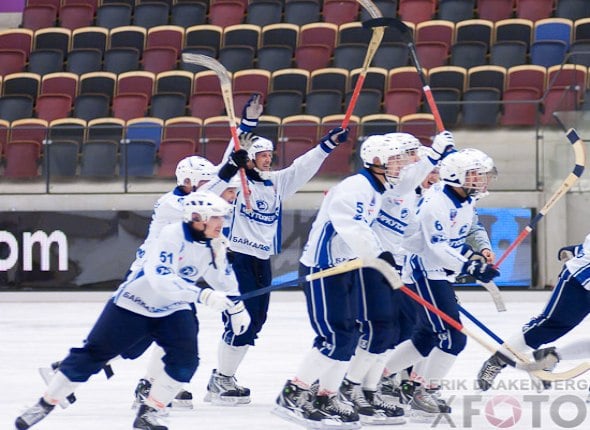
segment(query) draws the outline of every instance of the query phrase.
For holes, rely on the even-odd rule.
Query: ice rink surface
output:
[[[237,374],[238,382],[252,389],[252,404],[238,407],[213,406],[202,401],[211,370],[216,364],[216,350],[222,327],[219,315],[203,307],[199,307],[200,329],[199,339],[200,365],[188,388],[195,396],[195,409],[191,411],[172,411],[166,422],[171,430],[293,430],[303,428],[286,422],[270,413],[274,400],[287,378],[291,377],[311,345],[313,334],[308,322],[302,292],[274,292],[268,321],[255,348],[250,350]],[[64,357],[70,347],[79,346],[101,311],[108,294],[70,297],[65,292],[62,301],[55,301],[55,292],[50,301],[33,302],[29,300],[37,293],[21,293],[8,300],[0,294],[0,430],[13,429],[14,418],[28,405],[32,405],[43,392],[44,386],[37,369]],[[431,424],[409,422],[402,426],[362,426],[386,429],[466,428],[483,429],[534,429],[590,428],[590,419],[585,401],[588,391],[588,374],[568,383],[560,383],[551,390],[539,393],[533,388],[527,374],[510,368],[504,370],[498,379],[498,389],[482,393],[474,390],[474,377],[489,353],[474,341],[470,340],[449,375],[449,385],[443,394],[454,408],[451,415]],[[112,365],[116,375],[107,381],[103,373],[94,376],[76,392],[78,401],[65,411],[58,407],[48,417],[33,428],[41,430],[131,430],[135,412],[130,409],[137,380],[144,375],[148,354],[135,361],[118,360]],[[547,296],[546,292],[506,294],[508,311],[504,313],[497,312],[485,292],[474,294],[459,294],[464,307],[486,324],[502,338],[506,339],[543,308]],[[587,336],[587,321],[556,344],[564,344]],[[570,369],[576,362],[559,363],[558,369]],[[477,332],[478,328],[464,319],[465,326]]]

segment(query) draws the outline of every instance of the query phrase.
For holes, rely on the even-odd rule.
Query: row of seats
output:
[[[260,48],[279,45],[289,47],[293,53],[301,45],[326,45],[331,49],[327,53],[331,56],[336,45],[352,43],[367,44],[372,32],[364,28],[360,22],[350,22],[339,25],[317,22],[300,26],[292,24],[273,24],[262,27],[250,24],[240,24],[224,28],[212,25],[196,25],[185,29],[179,26],[159,26],[148,29],[136,26],[121,26],[110,29],[99,27],[85,27],[74,30],[56,27],[37,30],[19,29],[8,30],[0,33],[0,48],[22,50],[27,58],[32,49],[55,49],[61,51],[65,60],[70,50],[79,49],[97,49],[102,53],[109,48],[129,47],[137,49],[141,55],[145,48],[166,47],[174,49],[178,56],[183,48],[196,47],[212,48],[216,57],[221,48],[231,46],[251,46],[255,52]],[[461,21],[457,23],[441,20],[429,21],[410,26],[418,43],[431,42],[445,43],[448,51],[454,43],[475,41],[484,43],[488,47],[497,42],[518,40],[524,42],[528,51],[532,43],[543,40],[562,40],[567,48],[574,42],[590,40],[590,17],[574,21],[561,18],[551,18],[535,21],[520,19],[509,19],[496,22],[478,19]],[[382,43],[394,43],[402,41],[401,36],[395,29],[387,28]]]
[[[368,14],[355,0],[290,0],[286,2],[278,0],[256,0],[251,2],[236,0],[220,0],[207,2],[142,1],[138,2],[86,0],[29,0],[23,14],[23,27],[35,29],[57,25],[72,29],[90,25],[95,22],[97,26],[111,28],[121,25],[138,25],[146,28],[169,24],[186,27],[207,23],[224,27],[244,23],[262,26],[282,22],[300,25],[321,21],[339,24],[370,18]],[[582,0],[549,0],[459,0],[401,0],[384,0],[375,0],[376,4],[384,16],[398,17],[403,20],[415,24],[435,19],[448,20],[454,22],[477,18],[496,21],[513,17],[536,21],[554,16],[573,20],[590,16],[590,5]]]
[[[199,154],[205,156],[215,163],[219,163],[228,144],[229,132],[227,119],[224,115],[203,121],[190,117],[180,117],[164,121],[154,118],[144,118],[125,122],[114,118],[102,118],[87,122],[73,118],[53,121],[49,123],[37,119],[21,120],[10,123],[0,120],[0,145],[3,155],[3,176],[7,178],[37,177],[48,169],[52,177],[69,177],[77,175],[102,177],[127,174],[131,176],[172,176],[176,164],[181,158],[193,154]],[[276,167],[288,166],[296,157],[317,144],[318,138],[342,122],[344,115],[335,115],[322,118],[309,115],[299,115],[282,119],[270,116],[262,116],[257,132],[276,142]],[[434,131],[434,120],[431,114],[417,114],[399,118],[392,115],[373,115],[360,118],[356,116],[351,117],[349,143],[344,145],[331,156],[320,172],[324,174],[339,174],[350,173],[357,140],[366,135],[400,130],[422,136],[427,144]],[[46,159],[41,160],[44,152]]]
[[[188,115],[203,119],[224,114],[225,106],[218,78],[213,71],[205,71],[194,74],[186,71],[167,71],[156,75],[149,72],[130,72],[118,75],[106,72],[92,72],[80,76],[70,73],[57,73],[41,76],[29,73],[15,73],[0,79],[0,119],[11,121],[35,116],[48,121],[72,116],[86,120],[109,116],[127,120],[147,115],[166,120],[173,117]],[[588,67],[576,65],[553,66],[549,68],[531,65],[521,65],[507,69],[497,66],[478,66],[467,69],[455,66],[444,66],[424,70],[424,74],[438,101],[454,102],[457,115],[460,110],[459,102],[481,95],[480,87],[485,87],[492,101],[511,100],[516,90],[521,100],[538,100],[545,95],[549,99],[562,92],[564,87],[579,88],[573,108],[584,100],[585,89],[590,87]],[[255,69],[233,73],[232,85],[235,111],[239,113],[252,93],[259,93],[264,101],[266,114],[281,118],[299,114],[309,114],[321,117],[345,112],[361,69],[350,71],[339,68],[325,68],[311,72],[301,69],[283,69],[272,73]],[[426,110],[422,102],[422,81],[415,68],[409,66],[392,69],[369,68],[353,114],[361,116],[382,113],[401,116]],[[534,111],[529,121],[520,125],[534,125]],[[447,124],[456,124],[458,117],[454,114]],[[497,119],[489,116],[491,126]]]

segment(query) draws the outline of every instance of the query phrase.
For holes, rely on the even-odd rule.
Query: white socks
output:
[[[170,377],[166,372],[162,372],[153,382],[148,398],[146,402],[147,405],[157,409],[163,409],[171,402],[182,387],[182,383]]]
[[[380,355],[371,353],[357,346],[355,353],[350,362],[346,374],[346,378],[350,381],[356,384],[360,384],[374,364],[379,359]]]
[[[148,380],[152,384],[156,378],[164,372],[164,364],[162,360],[163,356],[165,355],[165,351],[158,345],[154,342],[152,346],[152,350],[150,356],[144,379]]]
[[[443,351],[438,348],[434,348],[429,354],[424,366],[424,370],[422,376],[427,386],[427,387],[440,386],[442,380],[447,374],[457,359],[457,356]]]
[[[312,348],[307,354],[296,372],[294,380],[302,385],[302,388],[307,388],[326,373],[328,370],[338,362],[324,355],[316,348]]]
[[[388,352],[384,352],[384,353],[376,355],[377,357],[366,374],[362,382],[362,387],[367,390],[372,391],[376,391],[381,378],[382,377]]]
[[[411,340],[406,340],[395,347],[390,356],[385,366],[390,373],[397,373],[416,363],[424,358],[416,348]]]
[[[82,383],[77,382],[73,382],[66,377],[62,372],[58,370],[55,374],[51,380],[48,385],[45,393],[43,397],[46,402],[50,404],[55,405],[61,402],[65,397],[74,392],[77,386]]]
[[[233,346],[229,345],[220,339],[218,350],[218,372],[226,376],[234,376],[250,345],[238,346]]]
[[[568,360],[585,359],[590,357],[590,339],[585,339],[577,342],[566,345],[557,349],[557,352],[561,360]]]

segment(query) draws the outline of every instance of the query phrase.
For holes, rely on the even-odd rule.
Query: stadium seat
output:
[[[519,18],[528,19],[534,22],[542,19],[550,17],[553,11],[554,7],[554,0],[516,0],[516,16]]]
[[[257,51],[261,35],[261,30],[259,26],[250,24],[237,24],[224,28],[223,37],[223,47],[236,46],[250,46],[255,54]]]
[[[63,63],[64,61],[63,54],[60,50],[52,49],[36,49],[30,53],[27,71],[41,75],[45,75],[50,73],[54,73],[63,71]]]
[[[30,141],[15,141],[7,144],[4,153],[5,166],[4,169],[4,178],[18,179],[31,178],[39,177],[39,167],[41,155],[41,146],[38,142]]]
[[[511,41],[518,40],[526,43],[528,52],[532,40],[533,28],[533,21],[525,19],[518,19],[508,19],[499,21],[495,23],[495,42],[502,41]]]
[[[118,75],[117,84],[117,94],[134,93],[139,93],[144,94],[147,98],[148,102],[151,101],[155,80],[155,76],[153,73],[145,71],[130,71]]]
[[[299,27],[293,24],[285,23],[277,23],[266,25],[261,29],[260,47],[275,46],[288,46],[293,51],[296,49],[299,37]]]
[[[174,177],[175,175],[176,167],[179,161],[185,158],[196,154],[194,141],[186,139],[163,139],[158,152],[158,167],[156,176],[161,177]]]
[[[52,141],[73,141],[79,144],[83,143],[85,139],[87,122],[78,118],[63,118],[50,121],[47,138]]]
[[[546,68],[541,66],[533,65],[521,65],[517,66],[513,66],[507,70],[506,81],[506,89],[509,89],[521,87],[532,87],[538,90],[539,94],[543,94],[545,90],[546,74]]]
[[[59,11],[59,26],[71,30],[89,26],[93,23],[95,11],[93,7],[87,4],[75,3],[77,4],[66,4],[61,7]]]
[[[62,178],[70,178],[76,176],[78,164],[79,149],[80,149],[78,142],[64,140],[66,141],[53,141],[49,144],[44,146],[44,158],[43,169],[45,176],[52,180]]]
[[[363,65],[367,50],[366,45],[353,43],[349,44],[340,44],[334,48],[332,66],[350,70],[362,67]]]
[[[282,45],[268,45],[263,47],[259,48],[257,55],[257,60],[256,64],[257,68],[272,72],[277,70],[291,68],[293,64],[293,51],[290,46]]]
[[[166,47],[151,47],[144,50],[141,62],[143,70],[157,74],[161,72],[172,70],[176,68],[177,57],[177,53],[174,48]]]
[[[117,77],[114,73],[108,72],[91,72],[80,76],[79,82],[78,95],[89,94],[100,94],[104,95],[108,98],[109,104],[114,94],[117,82]]]
[[[455,29],[455,42],[476,41],[484,43],[489,49],[492,39],[494,29],[494,25],[492,21],[480,19],[470,19],[465,21],[457,22]]]
[[[24,55],[24,59],[28,58],[33,46],[33,37],[34,33],[33,30],[25,28],[20,28],[16,29],[9,29],[0,31],[0,51],[9,50],[21,51]]]
[[[217,92],[211,92],[199,91],[191,96],[189,103],[189,113],[194,117],[205,119],[206,118],[223,115],[225,106],[223,98],[221,94]]]
[[[438,20],[428,20],[430,21],[421,22],[416,25],[415,34],[415,38],[416,42],[444,42],[449,50],[454,40],[455,29],[455,25],[452,21]]]
[[[362,88],[365,89],[374,89],[379,91],[382,96],[387,84],[387,80],[388,70],[384,68],[376,67],[369,67],[366,72]],[[359,76],[362,70],[361,68],[350,71],[349,87],[348,87],[350,91],[354,90]]]
[[[562,18],[547,18],[535,22],[533,29],[533,40],[534,42],[542,40],[560,40],[566,43],[568,50],[571,43],[573,27],[573,24],[571,20]]]
[[[269,115],[275,116],[280,118],[284,118],[288,116],[297,115],[302,113],[302,107],[304,98],[303,94],[298,91],[288,90],[283,90],[281,91],[274,91],[269,94],[265,102],[265,113]]]
[[[304,109],[304,113],[307,115],[311,115],[321,117],[334,114],[338,114],[342,112],[342,101],[343,95],[340,91],[332,89],[320,89],[316,90],[310,90],[306,96],[306,101]]]
[[[120,147],[119,168],[119,173],[121,176],[125,175],[129,177],[153,177],[156,161],[156,156],[157,150],[155,142],[151,140],[129,139],[125,139]]]
[[[543,112],[540,117],[540,123],[543,125],[558,125],[553,115],[554,112],[565,111],[573,111],[577,110],[581,94],[582,93],[569,86],[562,87],[560,86],[555,86],[549,87],[543,97]]]
[[[527,57],[527,46],[525,42],[517,40],[512,41],[499,41],[493,44],[490,49],[490,64],[508,68],[513,66],[525,64]]]
[[[149,116],[166,120],[174,117],[185,116],[186,114],[186,107],[187,101],[183,93],[157,93],[152,96],[151,103],[149,109]]]
[[[468,88],[463,94],[463,112],[461,124],[465,126],[496,126],[500,109],[501,93],[496,88],[488,87],[478,87],[476,88]]]
[[[497,89],[501,95],[504,89],[505,85],[506,70],[504,67],[489,65],[482,66],[477,66],[469,69],[467,76],[467,88],[486,87],[491,87]]]
[[[432,89],[437,88],[453,88],[457,90],[462,94],[466,86],[467,72],[466,68],[455,66],[443,66],[429,70],[429,84]]]
[[[360,91],[352,114],[359,117],[373,114],[381,113],[381,105],[383,96],[380,90],[368,88],[365,88]],[[353,92],[351,91],[345,94],[344,108],[347,109],[350,103]]]
[[[139,70],[139,64],[140,54],[138,50],[134,48],[125,48],[111,48],[106,50],[104,54],[103,65],[103,70],[107,72],[111,72],[116,74],[120,74],[132,71]]]
[[[23,28],[34,30],[55,26],[57,17],[57,10],[54,6],[45,4],[46,5],[33,5],[25,6],[22,12],[22,19],[21,24]]]
[[[401,20],[417,24],[421,22],[428,21],[432,19],[435,13],[436,7],[436,0],[399,0],[398,13]]]
[[[265,70],[249,69],[251,70],[244,70],[238,71],[233,74],[232,85],[233,92],[244,92],[257,93],[261,95],[263,99],[266,99],[270,84],[271,74],[269,71]]]
[[[310,74],[309,83],[309,90],[317,90],[330,89],[337,90],[342,94],[347,91],[348,85],[347,87],[349,73],[348,70],[342,68],[330,67],[331,68],[326,68],[315,70]]]
[[[95,24],[96,26],[105,28],[110,30],[119,27],[131,25],[132,9],[130,5],[122,3],[111,3],[107,4],[103,4],[96,10]]]
[[[449,51],[448,50],[448,46],[442,42],[427,41],[425,42],[416,42],[415,47],[417,56],[421,66],[427,69],[442,66],[447,64]]]
[[[86,73],[98,71],[102,70],[102,61],[103,53],[97,49],[91,48],[80,48],[78,49],[74,49],[69,52],[66,64],[65,71],[81,75]]]
[[[310,23],[317,23],[321,21],[320,14],[320,2],[313,0],[291,0],[284,3],[284,22],[297,25],[301,27]]]
[[[339,25],[357,20],[358,19],[360,4],[355,0],[324,0],[322,10],[323,21],[332,23]]]
[[[183,27],[168,25],[161,25],[163,26],[158,26],[148,29],[146,37],[146,48],[156,48],[165,47],[174,49],[177,57],[180,55],[184,44],[184,29]]]
[[[580,19],[588,18],[590,15],[590,5],[587,1],[583,0],[558,0],[556,6],[555,13],[555,17],[569,19],[573,21]]]
[[[32,141],[38,143],[41,147],[47,138],[48,125],[47,121],[36,118],[25,118],[13,121],[12,120],[9,143],[19,141]]]
[[[459,115],[461,110],[461,106],[460,104],[462,92],[455,88],[432,88],[432,94],[434,99],[442,121],[446,128],[450,128],[456,126],[459,121]],[[426,102],[425,107],[425,111],[431,113],[429,105]]]
[[[79,81],[78,75],[73,73],[61,72],[59,73],[47,74],[42,77],[41,84],[40,94],[64,94],[69,96],[72,100],[77,96],[78,79]]]
[[[184,28],[188,28],[192,26],[205,24],[207,16],[207,4],[203,2],[178,2],[173,4],[171,10],[171,15],[170,24],[180,26]]]
[[[238,1],[224,0],[219,0],[209,5],[209,24],[216,25],[222,27],[227,27],[241,23],[246,9],[244,4]]]
[[[194,77],[192,73],[180,70],[172,70],[159,73],[156,77],[155,86],[155,93],[179,93],[184,95],[185,99],[185,103],[187,103],[192,93],[193,93],[192,88]]]
[[[486,64],[487,47],[483,42],[469,41],[457,42],[452,45],[451,50],[450,65],[458,66],[467,68]]]
[[[327,23],[313,22],[302,26],[301,26],[299,34],[299,46],[316,45],[324,45],[329,47],[329,54],[331,57],[333,49],[336,45],[336,41],[338,36],[338,26],[332,23]]]
[[[70,29],[54,27],[55,28],[46,28],[35,31],[33,42],[34,50],[45,50],[47,49],[60,51],[62,58],[66,58],[70,45],[71,33]]]
[[[246,24],[253,24],[262,27],[268,25],[279,23],[281,22],[283,6],[282,2],[278,0],[259,0],[254,2],[250,2],[247,7],[246,20]]]
[[[219,62],[223,64],[228,71],[235,72],[246,69],[250,69],[254,68],[254,62],[255,54],[254,49],[248,46],[228,46],[220,49],[218,58]]]
[[[218,116],[205,119],[203,123],[203,132],[205,144],[204,147],[204,151],[205,157],[213,163],[218,164],[222,162],[222,158],[225,152],[231,137],[228,120],[227,116]]]
[[[399,122],[399,117],[389,114],[373,114],[361,117],[360,122],[359,141],[363,141],[370,135],[391,133],[392,132],[396,132]]]
[[[315,70],[327,67],[330,61],[331,53],[332,49],[327,45],[321,45],[300,45],[295,52],[295,63],[298,68],[304,69],[310,71],[310,72]]]
[[[418,90],[422,90],[422,83],[417,71],[415,67],[408,66],[390,70],[388,74],[387,89],[389,91],[399,88],[413,88]],[[428,76],[427,71],[424,71],[425,76]]]
[[[80,176],[87,178],[99,178],[103,179],[112,178],[116,176],[119,143],[108,140],[92,140],[85,142],[82,146],[80,160]]]
[[[185,34],[185,45],[187,48],[206,47],[214,49],[215,53],[216,54],[212,55],[216,57],[221,45],[223,28],[219,26],[209,25],[195,25],[197,26],[192,26],[186,29]]]
[[[532,43],[530,51],[531,64],[549,67],[564,62],[566,54],[568,48],[566,43],[561,40],[539,40]]]
[[[457,23],[464,21],[474,19],[475,0],[443,0],[439,2],[438,9],[438,19],[445,20]]]
[[[1,87],[3,95],[25,95],[29,96],[34,100],[36,100],[40,87],[41,77],[37,74],[25,72],[15,73],[4,76]]]
[[[105,94],[80,94],[75,98],[74,103],[73,116],[88,121],[97,118],[110,116],[110,100]]]
[[[422,92],[413,88],[396,88],[389,91],[384,95],[384,113],[394,115],[400,117],[402,116],[419,112],[422,96]]]
[[[537,89],[532,87],[515,87],[504,90],[502,112],[500,118],[500,126],[534,126],[536,123],[536,117],[538,109],[538,101],[542,93]]]
[[[39,118],[48,121],[52,121],[56,119],[65,118],[70,115],[72,107],[72,101],[71,97],[65,94],[46,94],[38,96],[36,102],[35,111],[37,118]]]
[[[409,61],[409,49],[406,43],[382,43],[376,52],[371,63],[374,67],[378,67],[388,69],[407,66]]]
[[[99,118],[89,121],[87,125],[87,136],[85,141],[110,141],[115,144],[117,149],[120,142],[123,138],[123,134],[126,122],[121,119],[112,117],[107,117],[105,118]]]
[[[148,117],[143,118],[138,118],[127,121],[125,139],[132,140],[147,141],[151,141],[155,143],[155,149],[157,150],[160,144],[163,130],[164,121],[160,118]]]
[[[514,0],[477,0],[477,11],[480,18],[481,19],[489,20],[494,22],[511,18],[513,13],[514,5]]]
[[[133,25],[143,27],[147,29],[168,24],[169,9],[169,5],[163,2],[153,2],[143,2],[135,5],[132,22]]]
[[[84,28],[79,28],[72,31],[71,42],[71,50],[82,49],[95,49],[100,51],[102,58],[108,42],[108,36],[109,32],[106,28],[96,27],[82,27]]]
[[[270,86],[273,92],[283,90],[291,90],[296,91],[305,96],[307,92],[309,84],[310,72],[306,70],[293,68],[294,69],[289,69],[279,70],[272,73]]]
[[[141,93],[124,93],[114,96],[112,104],[112,112],[114,117],[121,119],[125,121],[146,116],[148,108],[148,101],[146,95]]]
[[[352,160],[355,149],[355,144],[357,140],[360,118],[354,115],[350,117],[349,125],[350,130],[347,142],[342,144],[334,151],[330,155],[322,164],[317,175],[330,176],[342,176],[352,173]],[[327,134],[329,130],[340,126],[344,117],[342,114],[323,117],[320,126],[319,136]]]
[[[5,96],[0,97],[0,119],[2,119],[11,122],[19,119],[32,118],[34,101],[30,96],[22,95],[13,95],[9,96],[5,95]]]
[[[436,134],[436,127],[433,115],[432,114],[422,113],[417,113],[415,114],[410,114],[400,118],[400,121],[398,131],[412,134],[418,138],[422,143],[429,146],[431,143],[431,137]]]
[[[301,138],[310,140],[312,142],[317,143],[318,139],[319,127],[321,121],[319,117],[311,115],[296,115],[283,118],[282,123],[283,130],[282,137],[284,141],[288,142],[289,140],[293,140]]]
[[[164,124],[163,135],[163,140],[169,140],[173,139],[182,140],[189,140],[193,142],[195,150],[193,151],[200,153],[200,144],[203,125],[203,121],[198,118],[183,116],[185,117],[177,117],[166,120]]]
[[[193,89],[193,93],[196,93],[204,91],[209,92],[215,92],[221,95],[221,90],[220,83],[219,79],[215,72],[209,70],[205,70],[194,75]]]

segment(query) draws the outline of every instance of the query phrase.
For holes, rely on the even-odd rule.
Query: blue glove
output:
[[[500,275],[499,271],[493,267],[493,265],[480,262],[478,261],[470,260],[465,262],[462,268],[461,273],[471,276],[477,280],[484,282],[490,282],[494,278]]]
[[[558,260],[564,263],[575,257],[581,245],[569,245],[571,246],[566,246],[559,249],[558,254]]]
[[[327,135],[323,136],[320,140],[320,145],[325,152],[329,153],[341,143],[345,142],[348,138],[348,133],[350,132],[350,128],[344,129],[340,127],[335,128],[330,130]]]
[[[254,93],[249,99],[245,105],[242,112],[242,116],[240,125],[240,129],[245,132],[249,132],[250,131],[257,126],[259,117],[261,116],[263,109],[261,102],[261,98],[260,94]]]

